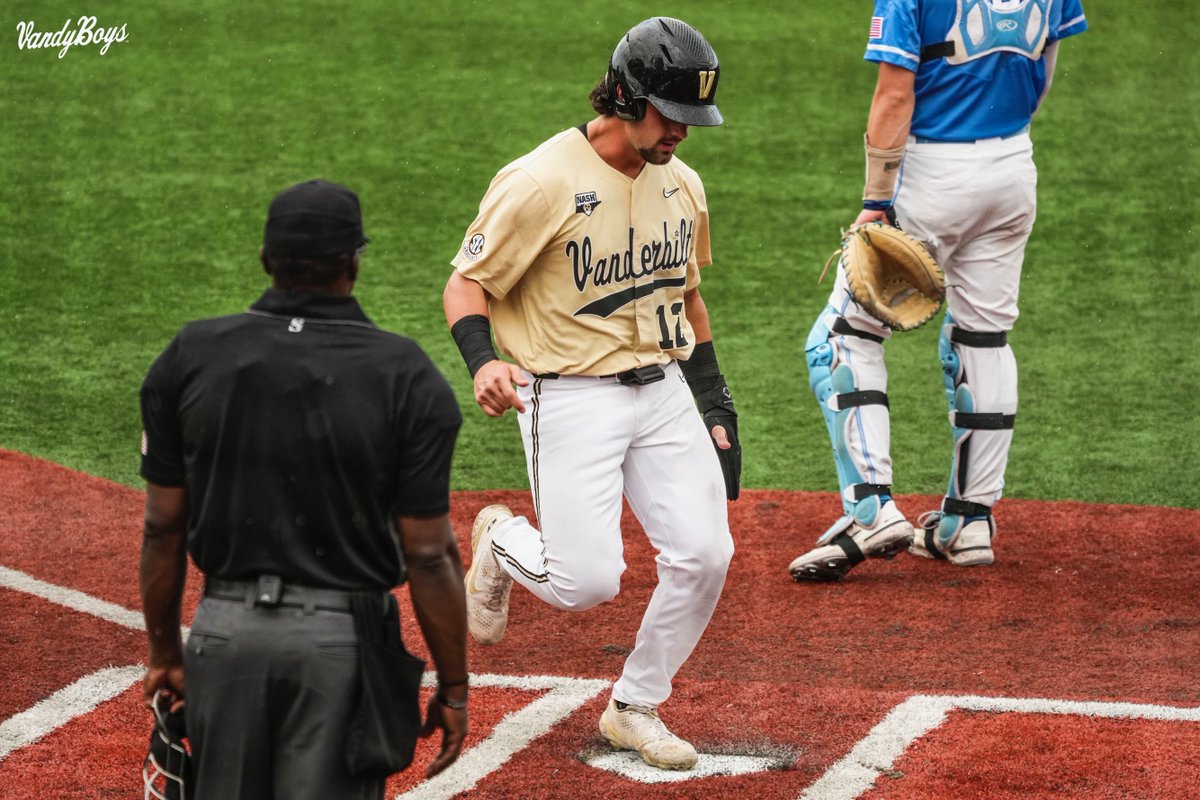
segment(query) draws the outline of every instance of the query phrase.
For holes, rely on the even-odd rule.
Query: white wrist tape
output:
[[[905,150],[904,144],[892,149],[884,149],[871,146],[864,133],[864,146],[866,157],[866,177],[863,195],[863,201],[888,202],[892,200],[897,179]]]

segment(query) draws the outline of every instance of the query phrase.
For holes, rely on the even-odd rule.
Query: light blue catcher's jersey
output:
[[[1080,0],[876,0],[865,60],[890,63],[915,72],[915,105],[910,133],[918,137],[949,141],[964,141],[1010,135],[1028,126],[1045,85],[1044,45],[1082,32],[1088,28]],[[921,49],[953,40],[954,55],[921,62]]]

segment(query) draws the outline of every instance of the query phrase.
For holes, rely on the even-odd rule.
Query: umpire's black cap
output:
[[[357,195],[346,187],[323,180],[310,180],[281,191],[270,204],[264,235],[264,248],[267,254],[273,256],[316,257],[351,253],[369,242],[363,231],[361,209]]]

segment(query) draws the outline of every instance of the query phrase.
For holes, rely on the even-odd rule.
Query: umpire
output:
[[[363,772],[354,757],[375,744],[356,715],[373,703],[370,649],[361,619],[363,607],[376,609],[376,626],[397,618],[391,589],[407,580],[419,623],[441,683],[427,708],[423,735],[442,729],[442,747],[428,774],[439,772],[458,757],[467,729],[466,633],[461,560],[449,521],[449,470],[461,415],[449,385],[417,343],[375,327],[351,295],[365,245],[358,197],[344,186],[311,180],[282,191],[270,205],[260,259],[273,284],[245,313],[189,323],[151,366],[140,393],[143,425],[141,473],[148,483],[140,577],[150,651],[144,698],[159,694],[184,712],[193,754],[194,798],[381,798],[388,769]],[[206,581],[185,650],[180,638],[180,609],[188,552]],[[421,715],[415,701],[421,662],[406,676],[387,673],[401,693],[413,699],[414,734]],[[389,709],[374,709],[388,723]]]

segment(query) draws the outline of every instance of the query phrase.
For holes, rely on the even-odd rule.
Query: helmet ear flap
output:
[[[607,92],[614,112],[618,118],[628,121],[638,121],[644,117],[646,100],[642,98],[630,97],[631,92],[611,66],[606,77]]]

